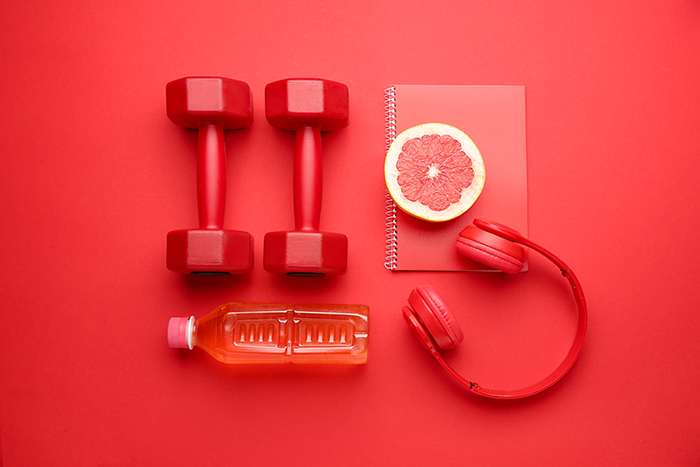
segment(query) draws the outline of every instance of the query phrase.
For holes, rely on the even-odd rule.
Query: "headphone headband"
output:
[[[514,229],[499,223],[493,221],[489,221],[481,219],[474,219],[473,224],[481,229],[498,236],[517,243],[527,243],[528,241],[525,237]]]

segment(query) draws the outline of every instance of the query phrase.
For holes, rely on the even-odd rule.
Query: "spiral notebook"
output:
[[[484,189],[475,203],[465,214],[451,221],[438,223],[426,222],[408,215],[399,209],[387,193],[386,204],[386,247],[385,268],[395,271],[484,271],[490,270],[456,253],[455,242],[460,231],[470,224],[474,218],[482,218],[505,224],[527,236],[527,170],[525,116],[525,90],[523,86],[451,86],[429,85],[396,85],[385,90],[385,106],[386,146],[387,151],[396,135],[415,125],[434,122],[452,125],[469,135],[479,149],[485,164],[486,178]]]

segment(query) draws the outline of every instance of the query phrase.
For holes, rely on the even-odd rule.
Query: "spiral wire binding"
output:
[[[385,235],[385,267],[390,270],[396,270],[397,266],[397,230],[396,219],[397,207],[387,189],[385,202],[386,212]],[[396,137],[396,98],[395,87],[390,87],[385,90],[385,154],[388,150]]]

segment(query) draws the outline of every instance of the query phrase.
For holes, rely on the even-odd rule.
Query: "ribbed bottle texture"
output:
[[[218,360],[227,363],[326,363],[359,364],[366,363],[368,355],[369,307],[362,305],[305,305],[242,303],[229,303],[219,307],[207,315],[195,321],[193,326],[184,326],[184,318],[170,318],[168,337],[171,347],[184,347],[189,338],[193,345],[202,348]]]

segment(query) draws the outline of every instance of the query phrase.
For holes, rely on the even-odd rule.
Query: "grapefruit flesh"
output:
[[[397,206],[412,216],[431,222],[442,222],[456,218],[468,210],[480,195],[485,181],[485,170],[482,157],[477,147],[468,135],[454,127],[439,123],[426,123],[408,129],[397,136],[387,152],[384,169],[387,188]]]

